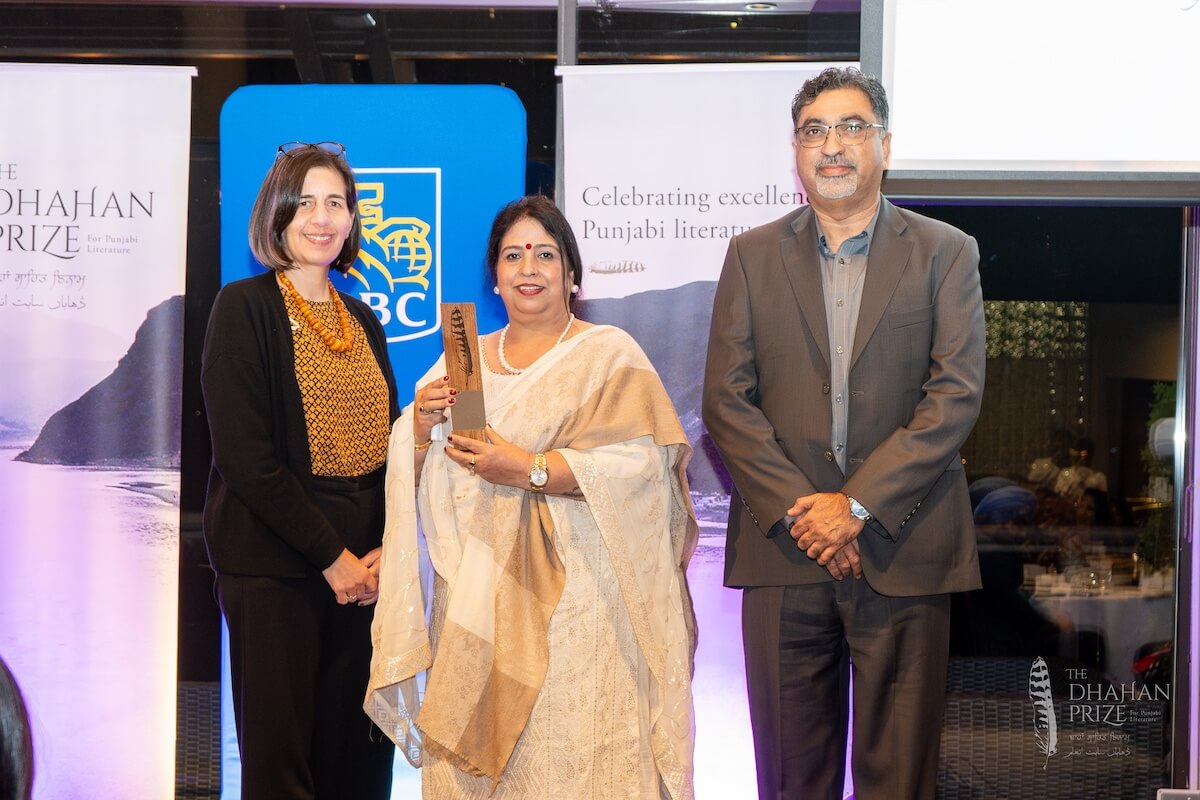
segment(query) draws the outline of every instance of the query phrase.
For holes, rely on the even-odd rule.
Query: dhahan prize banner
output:
[[[695,450],[689,477],[701,529],[700,544],[688,573],[701,632],[695,678],[697,728],[696,785],[700,800],[749,796],[755,785],[754,761],[746,700],[740,629],[740,594],[723,588],[724,531],[728,508],[727,477],[716,460],[700,419],[700,396],[713,295],[730,237],[781,216],[807,202],[794,167],[790,105],[800,86],[830,63],[559,67],[564,95],[564,195],[559,198],[577,236],[584,267],[585,316],[591,321],[620,325],[638,340],[661,374]]]
[[[174,793],[180,393],[192,68],[0,64],[0,351],[0,652],[21,685],[31,714],[36,758],[35,796],[41,800],[169,797]]]

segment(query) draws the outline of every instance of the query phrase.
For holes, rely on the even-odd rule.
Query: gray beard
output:
[[[822,198],[833,200],[843,199],[852,195],[856,192],[858,185],[858,173],[852,172],[844,176],[828,178],[830,177],[815,176],[815,190]]]

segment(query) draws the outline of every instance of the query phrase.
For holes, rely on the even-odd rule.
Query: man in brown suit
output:
[[[890,151],[886,95],[880,83],[854,69],[831,68],[805,83],[793,102],[796,166],[811,205],[732,239],[714,300],[703,400],[704,420],[735,483],[728,526],[725,585],[743,588],[743,633],[760,797],[841,800],[853,669],[853,774],[857,800],[913,800],[934,797],[948,655],[950,593],[981,586],[970,504],[959,450],[977,418],[984,379],[984,327],[976,242],[957,229],[892,205],[879,194]]]

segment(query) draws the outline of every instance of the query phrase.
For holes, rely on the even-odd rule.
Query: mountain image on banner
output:
[[[47,464],[136,468],[179,468],[181,443],[183,296],[174,296],[151,309],[136,333],[133,343],[111,374],[48,418],[31,447],[15,457],[20,461]],[[167,386],[167,391],[148,392],[148,387]]]
[[[694,453],[687,470],[691,490],[699,492],[730,492],[731,482],[701,420],[701,404],[707,345],[713,300],[716,289],[716,281],[697,281],[673,288],[640,292],[617,299],[606,298],[580,301],[579,310],[582,317],[593,323],[614,325],[624,330],[638,342],[659,374],[676,410]]]

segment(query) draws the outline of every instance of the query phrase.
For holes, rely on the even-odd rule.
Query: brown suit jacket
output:
[[[984,323],[976,241],[951,226],[896,207],[884,199],[871,243],[849,375],[847,473],[843,475],[832,454],[828,328],[822,291],[816,216],[808,206],[732,239],[714,300],[703,397],[703,419],[734,481],[726,550],[726,586],[804,585],[833,578],[799,550],[789,535],[767,535],[799,495],[842,491],[862,502],[886,532],[869,524],[858,537],[865,578],[879,594],[913,596],[975,589],[980,583],[972,514],[959,451],[977,417],[985,378]]]

